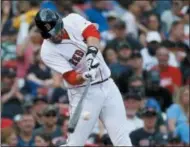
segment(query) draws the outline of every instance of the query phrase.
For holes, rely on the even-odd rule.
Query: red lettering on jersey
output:
[[[80,50],[76,50],[72,57],[73,58],[68,61],[70,62],[74,65],[76,66],[80,61],[84,55],[84,53]]]
[[[81,57],[83,57],[84,53],[80,50],[76,50],[75,54],[76,52],[76,56],[77,55]]]

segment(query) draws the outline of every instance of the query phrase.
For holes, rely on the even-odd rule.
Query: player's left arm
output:
[[[77,27],[81,34],[84,39],[84,41],[86,41],[88,48],[86,56],[87,62],[90,68],[94,68],[98,67],[99,63],[93,58],[95,58],[97,54],[99,49],[100,49],[100,34],[98,30],[94,24],[87,20],[83,17],[77,14],[73,14],[75,13],[71,14],[71,15],[73,18],[75,26],[77,26]]]
[[[87,63],[89,68],[92,69],[90,68],[95,68],[99,66],[99,62],[95,60],[95,58],[100,48],[100,36],[98,31],[95,26],[96,25],[90,24],[92,25],[87,26],[83,32],[83,34],[82,34],[84,38],[85,39],[88,46],[88,48],[86,56]]]

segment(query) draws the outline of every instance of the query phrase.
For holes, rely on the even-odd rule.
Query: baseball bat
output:
[[[90,86],[91,79],[88,80],[90,81],[88,81],[83,93],[80,100],[79,101],[79,102],[70,120],[68,126],[68,132],[73,133],[80,117],[83,107],[83,101],[86,96],[87,93]]]

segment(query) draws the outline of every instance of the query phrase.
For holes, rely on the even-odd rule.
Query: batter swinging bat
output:
[[[78,104],[69,122],[68,129],[69,132],[72,133],[73,133],[77,124],[82,111],[83,105],[83,101],[86,96],[87,93],[90,86],[91,79],[88,80],[90,81],[88,81],[84,91],[81,97],[81,99],[80,99]]]

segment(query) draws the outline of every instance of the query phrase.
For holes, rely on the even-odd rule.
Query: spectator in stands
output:
[[[19,127],[20,124],[22,120],[21,121],[22,117],[22,114],[18,114],[16,115],[15,115],[13,120],[14,122],[14,129],[16,133],[16,135],[18,135],[20,131],[18,130],[20,130]]]
[[[12,37],[10,37],[11,32],[13,36],[14,32],[15,33],[17,32],[13,29],[12,24],[12,20],[13,14],[12,10],[11,1],[2,1],[2,12],[1,10],[2,15],[1,28],[1,41],[2,43],[6,41],[10,41],[12,39],[13,41]],[[14,40],[16,40],[16,35],[14,35]]]
[[[181,11],[182,16],[182,20],[184,24],[184,35],[185,35],[184,39],[184,43],[188,45],[189,46],[190,46],[189,39],[190,39],[189,35],[190,31],[189,33],[190,27],[189,28],[190,18],[189,19],[190,12],[190,7],[188,5],[190,4],[188,4],[184,6]]]
[[[73,1],[73,8],[74,12],[79,14],[84,17],[86,17],[85,12],[84,11],[91,6],[90,5],[89,2],[88,4],[86,0],[85,1],[83,0],[76,0],[78,1]]]
[[[62,84],[63,80],[62,82],[62,75],[57,73],[54,73],[52,77],[54,78],[52,78],[53,80],[53,85],[50,89],[51,94],[48,94],[48,99],[49,97],[48,101],[53,104],[56,103],[61,103],[68,104],[68,100],[67,93],[65,89],[63,89]]]
[[[155,123],[156,125],[157,115],[157,111],[153,109],[145,108],[142,114],[142,118],[144,122],[144,127],[137,129],[131,132],[130,135],[131,141],[133,146],[150,146],[150,138],[151,138],[156,134]]]
[[[147,26],[150,32],[151,31],[155,31],[159,32],[160,28],[159,19],[157,15],[153,13],[148,15],[148,20],[147,25],[149,26]]]
[[[184,41],[184,23],[180,21],[175,21],[174,23],[173,21],[170,31],[169,38],[168,38],[171,43],[175,44],[181,42],[183,43]]]
[[[156,98],[147,98],[146,102],[145,103],[145,108],[147,108],[152,109],[157,111],[157,119],[156,123],[155,128],[157,132],[165,134],[167,133],[167,129],[165,125],[165,122],[163,118],[159,103],[154,99]],[[138,113],[141,114],[141,112]]]
[[[34,64],[31,65],[28,71],[27,80],[28,80],[28,84],[31,90],[30,89],[30,93],[32,93],[35,97],[37,94],[37,89],[40,87],[45,87],[47,88],[51,86],[53,82],[50,68],[47,67],[42,61],[40,57],[40,51],[37,51],[35,54],[35,60]]]
[[[6,28],[9,23],[11,26],[11,18],[13,14],[12,15],[11,2],[9,1],[4,1],[0,4],[2,4],[2,12],[1,10],[2,15],[1,28],[1,33],[2,33],[7,30],[9,29],[7,28]]]
[[[13,17],[11,1],[2,1],[2,9],[1,14],[2,12],[1,30],[1,60],[2,66],[5,66],[9,68],[16,68],[16,44],[17,32],[12,26],[12,17]]]
[[[143,69],[149,70],[153,67],[158,64],[158,61],[156,56],[156,52],[158,48],[159,47],[162,40],[160,35],[159,33],[154,31],[151,31],[147,33],[146,39],[147,47],[146,47],[141,50],[141,54],[143,58]],[[169,55],[169,65],[175,66],[175,67],[177,66],[177,62],[173,53],[170,52]]]
[[[160,75],[158,71],[151,70],[153,71],[149,71],[147,75],[147,79],[145,79],[146,83],[146,89],[145,93],[147,97],[154,97],[158,102],[161,108],[162,112],[165,112],[167,108],[171,105],[173,101],[172,100],[172,96],[168,89],[165,88],[160,86]]]
[[[62,135],[61,127],[56,124],[57,122],[58,117],[57,108],[53,105],[48,105],[43,111],[42,117],[43,121],[43,126],[39,128],[34,131],[34,135],[37,135],[43,133],[49,134],[51,136],[52,140],[57,137],[63,136]]]
[[[33,101],[29,99],[27,99],[29,100],[25,99],[22,105],[23,111],[30,114],[34,111],[32,111]],[[17,114],[16,116],[18,116]],[[14,118],[15,118],[15,117],[14,116]]]
[[[145,94],[145,84],[143,78],[138,76],[132,75],[132,77],[131,75],[126,83],[128,85],[124,86],[126,85],[121,86],[126,89],[126,91],[130,93],[134,93],[141,97],[140,107],[138,113],[137,111],[137,116],[140,117],[140,115],[139,115],[142,110],[144,109],[146,100],[147,100]]]
[[[51,139],[51,136],[47,134],[43,133],[42,134],[36,135],[35,138],[35,146],[38,147],[49,147],[53,146]]]
[[[131,70],[131,68],[128,64],[128,61],[132,53],[132,50],[126,42],[122,42],[118,45],[117,49],[118,53],[118,62],[116,63],[110,64],[109,66],[112,73],[112,76],[116,83],[119,84],[121,80],[122,81],[125,81],[125,77],[130,74]]]
[[[156,55],[156,51],[159,46],[159,43],[160,45],[162,39],[161,38],[160,34],[158,32],[152,31],[150,32],[148,32],[146,37],[146,41],[147,47],[146,47],[141,50],[141,54],[143,58],[143,69],[149,70],[154,66],[157,64],[157,60],[155,56]]]
[[[136,50],[134,49],[138,50],[142,49],[142,45],[139,42],[139,41],[133,38],[127,33],[126,33],[125,29],[126,31],[128,27],[126,26],[125,22],[119,19],[114,23],[113,27],[113,31],[115,35],[115,38],[114,39],[109,41],[106,46],[106,49],[110,49],[110,48],[117,51],[117,49],[120,43],[125,42],[130,46],[132,50]]]
[[[103,53],[105,60],[109,67],[112,63],[113,64],[118,62],[118,55],[116,51],[112,49],[108,49],[103,52]]]
[[[16,147],[18,142],[17,138],[16,133],[13,128],[14,127],[3,127],[5,128],[1,128],[1,146]]]
[[[163,42],[163,45],[167,47],[168,47],[169,50],[175,53],[180,52],[184,52],[185,48],[188,48],[188,44],[187,46],[184,42],[185,37],[184,34],[184,23],[181,21],[177,21],[173,22],[171,27],[170,32],[168,39]]]
[[[36,14],[37,10],[38,12],[39,6],[39,2],[36,0],[31,1],[23,2],[19,3],[18,7],[20,12],[20,15],[14,18],[13,21],[13,25],[16,29],[20,29],[19,28],[22,22],[22,17],[24,16],[28,24],[31,24],[33,20],[33,18]]]
[[[190,86],[190,48],[186,48],[185,52],[186,50],[186,56],[183,61],[182,61],[180,65],[180,69],[182,73],[183,77],[183,84],[189,84]]]
[[[133,72],[133,75],[141,77],[145,80],[147,75],[147,71],[143,69],[143,62],[142,55],[137,51],[133,51],[133,52],[130,58],[132,60],[131,63],[132,68]]]
[[[43,123],[42,118],[42,111],[47,107],[48,103],[47,98],[45,97],[38,96],[34,98],[32,102],[33,103],[32,106],[32,114],[35,120],[35,129],[36,129],[42,126]]]
[[[151,146],[158,147],[166,147],[168,143],[169,138],[168,135],[168,134],[157,133],[153,138],[151,144]]]
[[[180,147],[185,145],[181,142],[180,137],[173,133],[161,134],[163,133],[158,133],[153,137],[152,141],[152,145],[150,146],[157,147],[174,147],[172,146],[177,147],[177,146]]]
[[[146,18],[147,17],[144,21],[145,21],[143,25],[144,25],[143,28],[144,26],[144,31],[140,34],[139,38],[142,45],[143,44],[146,48],[146,34],[149,32],[154,31],[160,33],[160,24],[159,19],[157,15],[153,13],[149,13],[151,14],[147,14]]]
[[[59,14],[63,16],[67,16],[69,14],[74,12],[73,7],[73,2],[69,0],[60,1],[58,0],[54,2],[56,3],[55,4],[57,8]]]
[[[180,138],[181,142],[182,142],[187,146],[189,146],[190,144],[190,114],[188,111],[187,119],[188,117],[188,121],[177,126],[175,132],[176,135]]]
[[[22,113],[21,123],[20,121],[19,127],[18,142],[17,146],[20,147],[29,147],[34,146],[34,139],[33,132],[35,124],[34,119],[32,115],[33,114],[24,113],[23,115]]]
[[[169,131],[174,132],[176,128],[176,126],[180,126],[180,124],[183,124],[187,122],[188,120],[187,116],[189,111],[189,97],[190,93],[189,86],[187,85],[183,87],[182,87],[177,91],[176,98],[176,103],[171,105],[168,109],[167,112],[167,119]]]
[[[158,31],[159,33],[159,21],[156,14],[154,13],[156,13],[154,9],[154,5],[153,3],[155,2],[151,1],[141,0],[143,1],[137,1],[139,8],[140,6],[141,12],[139,19],[138,17],[139,22],[138,26],[140,31],[140,35],[139,38],[141,42],[145,47],[146,45],[146,34],[150,31]]]
[[[66,144],[66,143],[68,136],[68,131],[69,117],[69,112],[68,108],[65,108],[62,113],[62,115],[60,112],[60,118],[59,118],[61,121],[60,125],[61,127],[62,135],[57,137],[53,139],[52,143],[56,146],[60,146],[61,145]]]
[[[119,20],[119,18],[116,12],[112,11],[110,11],[109,13],[108,11],[107,17],[107,21],[109,26],[109,30],[105,31],[101,33],[101,43],[103,47],[104,50],[104,48],[109,41],[114,39],[115,38],[115,34],[113,30],[114,29],[114,25],[117,21],[118,18]]]
[[[173,1],[163,1],[155,0],[157,1],[153,1],[153,5],[156,13],[157,14],[160,16],[165,10],[171,9],[171,2]]]
[[[18,86],[18,82],[16,78],[16,74],[14,70],[12,69],[2,68],[1,71],[1,90],[2,99],[1,97],[2,105],[2,117],[6,117],[12,119],[16,114],[20,114],[23,111],[21,105],[22,107],[22,101],[24,98],[24,97],[20,92]]]
[[[33,19],[37,12],[38,12],[39,8],[39,2],[37,0],[33,0],[31,1],[24,1],[26,2],[22,1],[21,3],[26,3],[26,7],[20,15],[14,18],[13,19],[13,27],[17,29],[18,30],[19,30],[18,36],[17,39],[17,44],[19,45],[24,43],[25,42],[25,38],[28,37],[28,33],[30,24],[33,22]],[[23,6],[21,9],[24,8]],[[20,3],[19,4],[20,6]]]
[[[17,45],[17,50],[16,48],[17,56],[17,77],[20,79],[22,79],[26,77],[28,70],[30,66],[30,65],[34,63],[35,56],[35,52],[36,54],[40,48],[43,41],[43,40],[40,34],[37,30],[36,26],[34,24],[30,24],[32,25],[29,28],[29,32],[27,37],[25,38],[25,42],[23,44]]]
[[[97,23],[98,25],[99,30],[100,32],[107,31],[109,28],[107,20],[105,16],[104,15],[105,10],[106,12],[107,3],[106,1],[98,0],[92,0],[91,3],[91,5],[92,7],[85,10],[85,13],[89,21],[94,22],[92,23]]]
[[[180,70],[178,68],[171,66],[168,64],[169,56],[169,50],[166,48],[162,46],[157,49],[156,54],[158,61],[159,65],[152,68],[153,70],[157,70],[159,71],[161,80],[160,83],[161,86],[168,89],[172,94],[181,86],[182,82],[182,76]]]
[[[153,5],[151,1],[141,0],[143,1],[137,1],[138,5],[141,9],[143,13],[142,12],[142,16],[146,17],[147,16],[150,14],[152,14],[154,12]]]
[[[69,116],[64,116],[64,119],[62,127],[63,136],[65,140],[68,138],[68,128],[69,120]]]
[[[136,76],[134,75],[129,78],[128,87],[128,91],[131,92],[132,92],[138,95],[144,99],[145,95],[145,90],[144,81],[142,77]]]
[[[17,10],[16,10],[17,12],[15,14],[16,17],[26,12],[30,9],[30,2],[29,1],[22,1],[21,3],[17,3],[15,4],[17,8]],[[15,19],[13,18],[13,19]],[[14,20],[13,21],[14,21]]]
[[[141,0],[143,1],[137,1],[139,7],[140,7],[142,14],[141,12],[140,16],[139,20],[140,18],[140,23],[146,26],[150,24],[146,24],[148,23],[152,23],[148,21],[150,20],[149,19],[150,15],[156,15],[156,11],[155,13],[153,2],[151,1]],[[155,23],[154,21],[155,25],[155,29],[157,26],[156,21]]]
[[[126,1],[126,3],[125,7],[127,10],[123,16],[122,19],[124,20],[127,27],[126,29],[126,33],[127,33],[133,37],[133,38],[138,39],[138,30],[139,32],[137,18],[138,18],[141,12],[141,10],[136,0],[129,0],[131,1]]]
[[[162,14],[161,17],[163,31],[166,33],[168,33],[171,27],[173,22],[179,20],[180,20],[179,14],[180,16],[180,11],[183,5],[183,1],[173,0],[172,3],[172,9],[165,10]]]
[[[168,142],[167,147],[182,147],[185,145],[181,142],[180,138],[181,137],[179,137],[173,133],[169,133],[168,136]]]
[[[130,126],[130,130],[132,131],[143,127],[143,121],[139,118],[136,116],[136,114],[140,107],[141,97],[134,93],[126,93],[128,94],[124,95],[124,102],[126,110],[127,121],[129,125],[127,126]]]
[[[173,22],[170,32],[169,38],[164,43],[168,49],[174,53],[175,53],[175,57],[177,61],[178,65],[179,66],[181,62],[182,62],[185,57],[185,54],[186,48],[190,48],[184,43],[185,38],[184,33],[184,23],[180,21],[176,21],[174,22]]]

